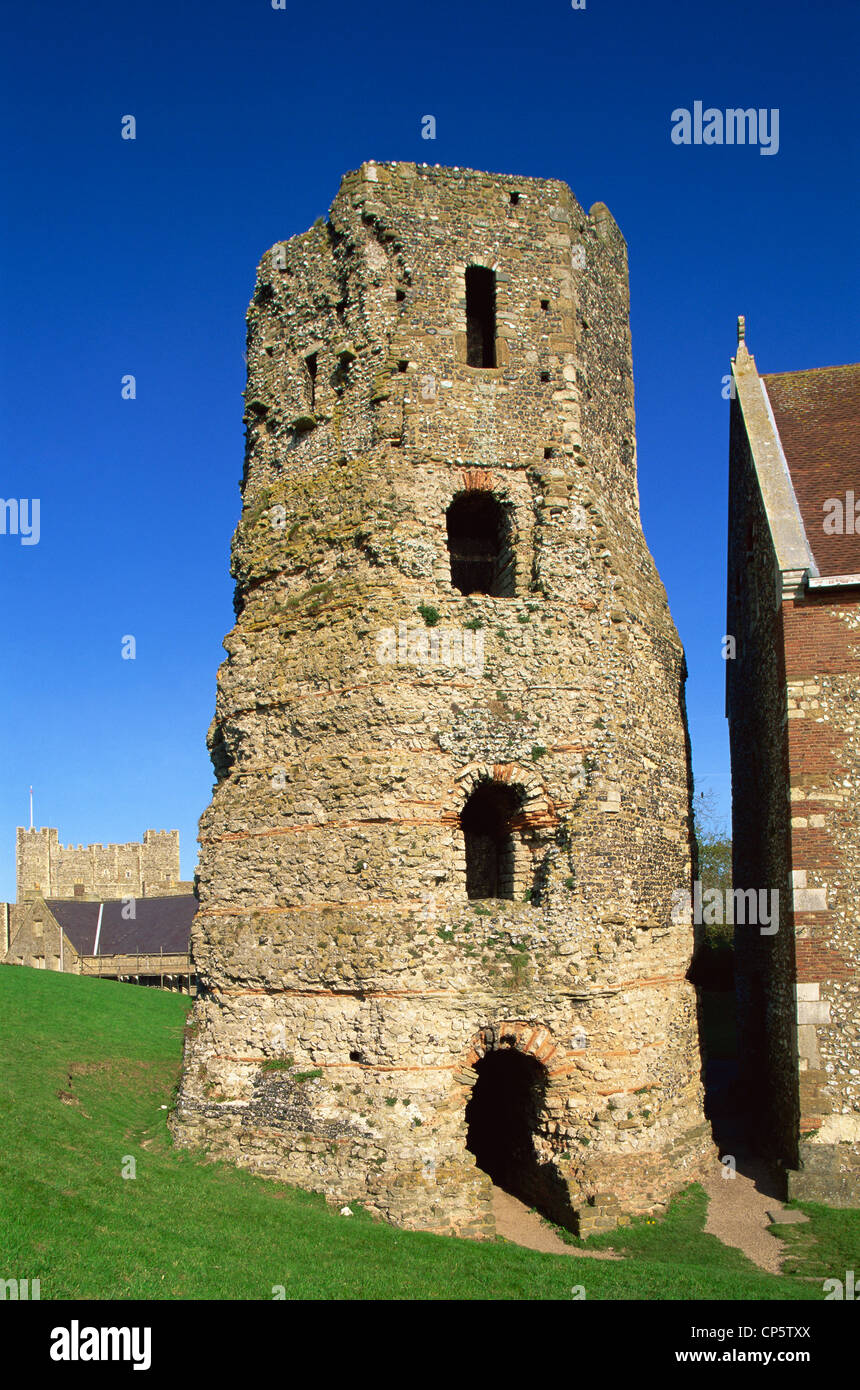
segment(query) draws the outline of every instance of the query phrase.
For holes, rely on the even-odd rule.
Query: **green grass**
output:
[[[629,1258],[604,1262],[535,1253],[502,1241],[482,1243],[399,1231],[354,1208],[353,1217],[340,1216],[323,1199],[171,1147],[166,1121],[178,1081],[187,999],[152,989],[2,965],[0,988],[0,1278],[41,1279],[41,1298],[270,1299],[274,1285],[283,1285],[288,1299],[569,1299],[576,1285],[584,1285],[587,1299],[821,1298],[821,1286],[767,1275],[702,1231],[704,1197],[694,1189],[674,1203],[667,1219],[652,1226],[640,1222],[587,1244],[613,1246]],[[808,1233],[817,1241],[810,1256],[830,1273],[844,1269],[846,1214],[817,1210]],[[136,1178],[122,1179],[129,1155],[136,1161]]]
[[[815,1279],[839,1278],[845,1280],[846,1270],[855,1269],[857,1282],[860,1283],[860,1211],[853,1209],[836,1209],[813,1203],[799,1203],[791,1200],[784,1205],[789,1208],[798,1208],[810,1217],[810,1222],[794,1224],[776,1224],[771,1228],[787,1246],[783,1267],[787,1273]]]

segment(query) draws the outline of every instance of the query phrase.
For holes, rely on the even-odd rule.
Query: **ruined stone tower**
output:
[[[683,696],[684,658],[639,521],[625,241],[604,204],[585,214],[563,182],[371,162],[344,178],[327,221],[269,251],[262,260],[248,320],[247,450],[242,515],[232,547],[237,607],[209,740],[218,783],[203,819],[194,953],[201,983],[174,1126],[177,1139],[412,1227],[469,1234],[492,1233],[491,1177],[559,1221],[584,1232],[613,1223],[620,1211],[653,1211],[701,1171],[712,1146],[702,1113],[693,987],[687,981],[692,927],[673,921],[673,892],[690,890],[689,765]]]

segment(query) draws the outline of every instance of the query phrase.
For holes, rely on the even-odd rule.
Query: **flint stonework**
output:
[[[233,542],[236,622],[226,642],[209,742],[218,784],[200,826],[199,906],[192,946],[200,981],[173,1128],[175,1139],[410,1227],[472,1236],[493,1234],[490,1178],[469,1149],[496,1154],[496,1174],[548,1215],[583,1233],[613,1225],[621,1214],[657,1211],[711,1162],[713,1147],[703,1116],[689,922],[673,922],[673,891],[691,889],[690,770],[684,701],[685,660],[639,520],[626,243],[604,204],[585,212],[562,182],[402,164],[367,164],[344,178],[327,220],[264,255],[248,317],[247,445],[242,514]],[[453,635],[480,634],[481,662],[448,659]]]

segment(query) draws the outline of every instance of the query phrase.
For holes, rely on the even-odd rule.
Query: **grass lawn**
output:
[[[585,1243],[589,1248],[612,1246],[628,1258],[603,1262],[530,1252],[502,1241],[480,1243],[395,1230],[357,1210],[350,1218],[329,1209],[322,1198],[172,1148],[166,1122],[178,1080],[188,998],[152,989],[12,966],[0,968],[0,1278],[40,1279],[42,1299],[271,1299],[276,1285],[284,1285],[287,1299],[571,1299],[574,1286],[583,1285],[588,1299],[821,1299],[823,1288],[808,1279],[844,1271],[849,1251],[860,1248],[860,1214],[808,1206],[810,1225],[787,1228],[793,1251],[791,1276],[766,1275],[739,1253],[702,1232],[706,1197],[693,1187],[674,1203],[665,1221],[638,1223]],[[122,1177],[132,1158],[137,1177]]]

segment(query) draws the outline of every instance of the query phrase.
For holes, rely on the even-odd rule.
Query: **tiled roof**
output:
[[[775,418],[810,547],[821,575],[860,574],[860,521],[857,532],[849,532],[847,517],[843,534],[826,534],[823,528],[827,512],[824,505],[828,499],[839,498],[845,508],[846,493],[853,492],[856,501],[860,502],[860,460],[857,441],[860,436],[860,363],[762,376]]]
[[[140,898],[134,900],[135,918],[127,919],[122,916],[123,900],[107,901],[103,904],[102,922],[99,937],[99,955],[159,953],[185,953],[189,951],[191,923],[199,905],[196,897],[191,895]],[[100,907],[99,902],[47,899],[47,905],[78,953],[82,955],[93,955]]]

